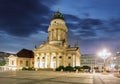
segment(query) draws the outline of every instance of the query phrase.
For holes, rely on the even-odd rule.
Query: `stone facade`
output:
[[[81,66],[89,66],[91,69],[98,68],[99,71],[102,71],[102,68],[104,64],[103,61],[104,60],[95,54],[82,54],[81,57]]]
[[[15,55],[11,55],[7,58],[9,58],[9,66],[8,64],[9,70],[19,70],[23,68],[24,67],[28,68],[31,67],[31,68],[34,67],[34,55],[32,51],[31,50],[23,49],[20,51]]]
[[[108,71],[120,71],[120,52],[116,52],[118,53],[114,53],[106,59],[106,67]]]
[[[42,43],[39,47],[34,49],[34,67],[37,68],[56,68],[60,66],[74,66],[72,67],[76,66],[80,66],[80,56],[81,56],[79,47],[75,46],[77,47],[71,47],[68,45],[67,36],[68,29],[65,22],[62,14],[58,11],[53,15],[53,17],[50,23],[48,30],[48,41],[43,44]]]

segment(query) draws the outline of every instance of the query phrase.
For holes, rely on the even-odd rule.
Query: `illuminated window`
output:
[[[31,63],[34,64],[34,62]]]
[[[14,61],[12,59],[12,65],[14,65]]]
[[[58,57],[61,59],[62,57],[63,56]]]
[[[37,57],[37,61],[39,61],[39,59],[41,58]]]
[[[24,64],[23,63],[22,59],[21,61],[20,59],[20,65]]]
[[[71,63],[69,63],[68,66],[71,66]]]
[[[53,59],[56,59],[56,57],[53,57]]]
[[[29,64],[28,60],[27,62],[26,60],[26,66],[30,65]]]
[[[37,59],[39,60],[39,56]]]
[[[71,57],[68,57],[68,59],[71,59]]]

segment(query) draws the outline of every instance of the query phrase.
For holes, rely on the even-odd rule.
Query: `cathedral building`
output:
[[[48,38],[47,42],[46,42],[42,44],[38,47],[34,49],[34,66],[36,69],[39,68],[56,68],[60,66],[64,66],[64,67],[68,66],[72,66],[72,67],[76,66],[80,66],[80,57],[81,55],[80,50],[78,46],[72,47],[70,47],[69,43],[68,45],[67,35],[68,29],[65,22],[63,15],[62,15],[59,11],[55,12],[53,16],[51,22],[50,20],[50,24],[48,28]]]

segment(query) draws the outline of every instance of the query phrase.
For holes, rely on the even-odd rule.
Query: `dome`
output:
[[[64,20],[64,18],[62,14],[62,12],[61,14],[58,10],[57,12],[55,12],[52,18],[52,20],[55,19],[60,19]]]

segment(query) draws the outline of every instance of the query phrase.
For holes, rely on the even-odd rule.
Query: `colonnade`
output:
[[[74,54],[64,55],[66,54],[60,53],[38,53],[40,54],[36,54],[35,58],[34,62],[35,60],[34,67],[37,68],[56,68],[60,66],[68,66],[70,63],[71,66],[75,66],[76,64],[76,59],[74,58],[76,58]]]

